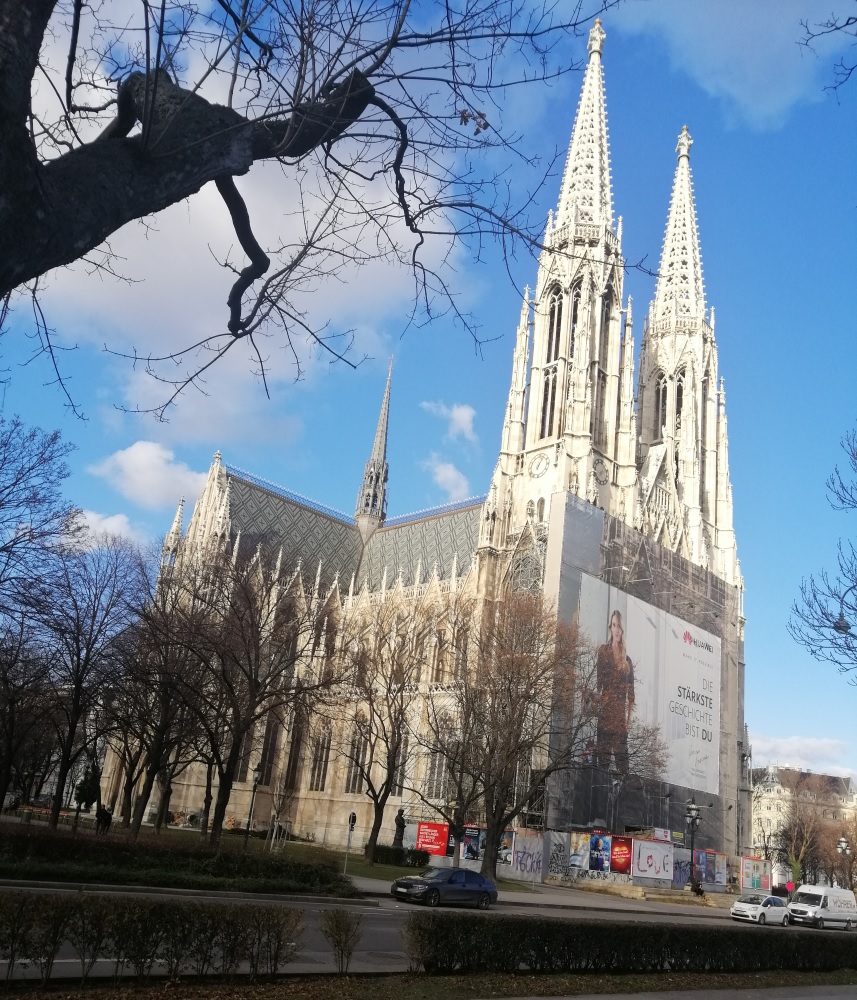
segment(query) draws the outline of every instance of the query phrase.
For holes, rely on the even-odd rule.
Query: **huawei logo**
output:
[[[690,632],[686,630],[683,635],[683,641],[688,644],[693,644],[693,638]]]

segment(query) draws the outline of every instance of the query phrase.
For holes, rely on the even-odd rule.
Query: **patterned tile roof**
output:
[[[232,467],[228,467],[230,486],[230,514],[234,532],[240,530],[243,537],[261,543],[273,551],[282,546],[285,566],[296,566],[299,561],[306,571],[313,573],[320,562],[322,587],[330,586],[337,575],[346,588],[359,565],[362,543],[354,521],[337,512],[274,486]]]
[[[461,575],[469,569],[478,543],[479,519],[484,497],[477,497],[392,518],[372,535],[367,546],[363,547],[360,534],[351,517],[267,481],[235,466],[226,465],[230,486],[230,516],[234,533],[240,531],[244,539],[259,542],[274,552],[282,546],[285,565],[295,566],[300,562],[306,573],[313,573],[321,562],[321,587],[329,587],[337,575],[344,588],[349,585],[352,575],[356,575],[359,585],[366,581],[372,590],[381,587],[385,566],[390,585],[400,573],[407,585],[414,583],[419,566],[422,583],[431,576],[435,567],[441,580],[451,576],[454,560]]]
[[[482,500],[477,499],[403,518],[393,519],[371,537],[360,567],[359,584],[367,583],[372,590],[380,588],[386,565],[388,583],[392,585],[400,571],[405,585],[426,581],[436,568],[440,579],[450,578],[455,559],[458,573],[463,574],[468,570],[477,548]],[[419,565],[421,581],[415,580]]]

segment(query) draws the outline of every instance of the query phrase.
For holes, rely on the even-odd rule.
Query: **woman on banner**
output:
[[[595,763],[609,771],[614,763],[616,772],[626,774],[629,769],[628,734],[635,704],[634,685],[634,666],[626,651],[622,615],[618,610],[613,610],[609,621],[607,642],[598,648],[596,662],[596,681],[599,698],[596,733]]]

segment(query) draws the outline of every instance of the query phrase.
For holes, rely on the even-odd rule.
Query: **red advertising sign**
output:
[[[632,849],[632,838],[613,836],[611,845],[610,866],[611,873],[627,874],[631,871]]]
[[[445,856],[447,851],[448,835],[448,824],[421,822],[417,826],[416,849],[425,851],[432,855]]]

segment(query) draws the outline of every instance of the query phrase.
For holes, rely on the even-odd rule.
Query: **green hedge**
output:
[[[424,868],[429,867],[431,855],[426,851],[387,845],[376,845],[374,852],[374,862],[379,863],[405,867]]]
[[[55,957],[65,941],[73,947],[80,963],[80,982],[85,984],[98,958],[112,959],[114,979],[132,977],[144,983],[154,971],[174,980],[183,974],[233,976],[246,961],[251,978],[277,974],[296,955],[302,927],[302,911],[283,907],[90,896],[79,894],[35,894],[15,892],[0,894],[0,958],[8,963],[6,977],[8,983],[16,966],[31,965],[40,971],[43,986],[50,980]]]
[[[755,972],[769,970],[824,971],[857,967],[857,935],[810,932],[800,930],[728,926],[724,927],[571,921],[529,917],[499,917],[475,920],[471,915],[433,912],[409,913],[403,933],[406,951],[413,969],[434,973],[470,972],[619,973],[658,972]]]
[[[354,885],[333,864],[299,861],[265,853],[215,849],[201,843],[153,843],[149,838],[133,841],[125,837],[77,837],[63,831],[12,828],[0,831],[0,877],[28,880],[43,880],[105,884],[132,884],[207,889],[226,889],[256,892],[308,893],[344,897],[357,895]]]

